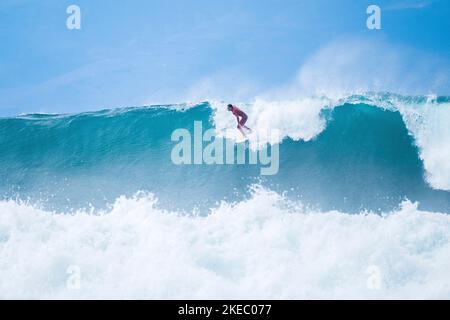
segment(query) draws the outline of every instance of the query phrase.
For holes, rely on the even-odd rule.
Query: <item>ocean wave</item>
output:
[[[223,201],[244,201],[249,195],[249,186],[256,183],[322,210],[337,210],[356,213],[366,209],[381,212],[391,210],[406,198],[419,202],[423,210],[450,212],[450,169],[449,164],[450,136],[447,124],[450,111],[449,99],[444,97],[401,96],[388,93],[367,93],[333,98],[311,97],[287,101],[267,101],[259,98],[252,103],[239,105],[249,114],[249,125],[257,132],[265,132],[277,129],[281,133],[278,141],[280,150],[278,174],[272,177],[261,177],[258,165],[175,165],[171,160],[171,152],[175,144],[170,138],[174,130],[181,128],[193,133],[195,121],[202,122],[204,130],[213,129],[220,135],[230,128],[237,135],[235,120],[225,109],[226,103],[214,102],[116,109],[68,115],[24,115],[14,118],[0,119],[0,199],[26,200],[41,205],[48,210],[73,211],[86,207],[108,207],[121,195],[130,196],[140,190],[153,193],[158,197],[161,209],[191,211],[194,207],[204,212]]]

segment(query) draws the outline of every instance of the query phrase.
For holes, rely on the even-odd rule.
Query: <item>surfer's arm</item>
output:
[[[238,127],[239,129],[240,125],[240,119],[238,115],[235,115],[237,121]]]

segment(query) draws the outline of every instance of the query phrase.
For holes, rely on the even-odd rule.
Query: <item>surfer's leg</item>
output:
[[[244,137],[244,138],[248,138],[247,137],[244,131],[243,130],[241,125],[240,125],[237,127],[238,129]]]
[[[253,131],[248,127],[245,125],[248,119],[247,117],[242,117],[240,121],[239,122],[239,126],[240,128],[244,128],[251,132]]]

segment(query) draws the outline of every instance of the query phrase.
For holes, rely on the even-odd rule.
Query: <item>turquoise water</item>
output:
[[[259,167],[248,165],[173,165],[170,155],[175,143],[170,140],[171,134],[176,128],[185,128],[193,132],[194,121],[202,121],[204,129],[215,128],[216,108],[207,102],[191,106],[158,106],[118,109],[70,115],[54,115],[32,114],[0,119],[0,198],[22,200],[52,210],[70,211],[91,206],[101,208],[113,203],[120,195],[131,196],[140,191],[154,194],[159,200],[158,207],[187,212],[197,207],[202,212],[216,206],[219,201],[240,201],[248,197],[251,186],[257,184],[301,202],[305,205],[323,210],[335,209],[350,212],[391,210],[404,200],[419,201],[422,208],[450,213],[450,192],[432,187],[426,180],[426,174],[415,137],[409,132],[400,112],[376,106],[359,96],[356,102],[348,99],[332,108],[324,108],[319,116],[326,121],[326,128],[309,141],[294,140],[287,134],[280,144],[280,166],[278,175],[261,177]],[[404,102],[422,103],[421,97],[406,97]],[[448,103],[448,98],[440,97],[434,102],[438,105]]]

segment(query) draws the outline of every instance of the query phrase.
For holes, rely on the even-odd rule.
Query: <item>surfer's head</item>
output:
[[[227,108],[230,112],[233,108],[232,104],[228,104]]]

